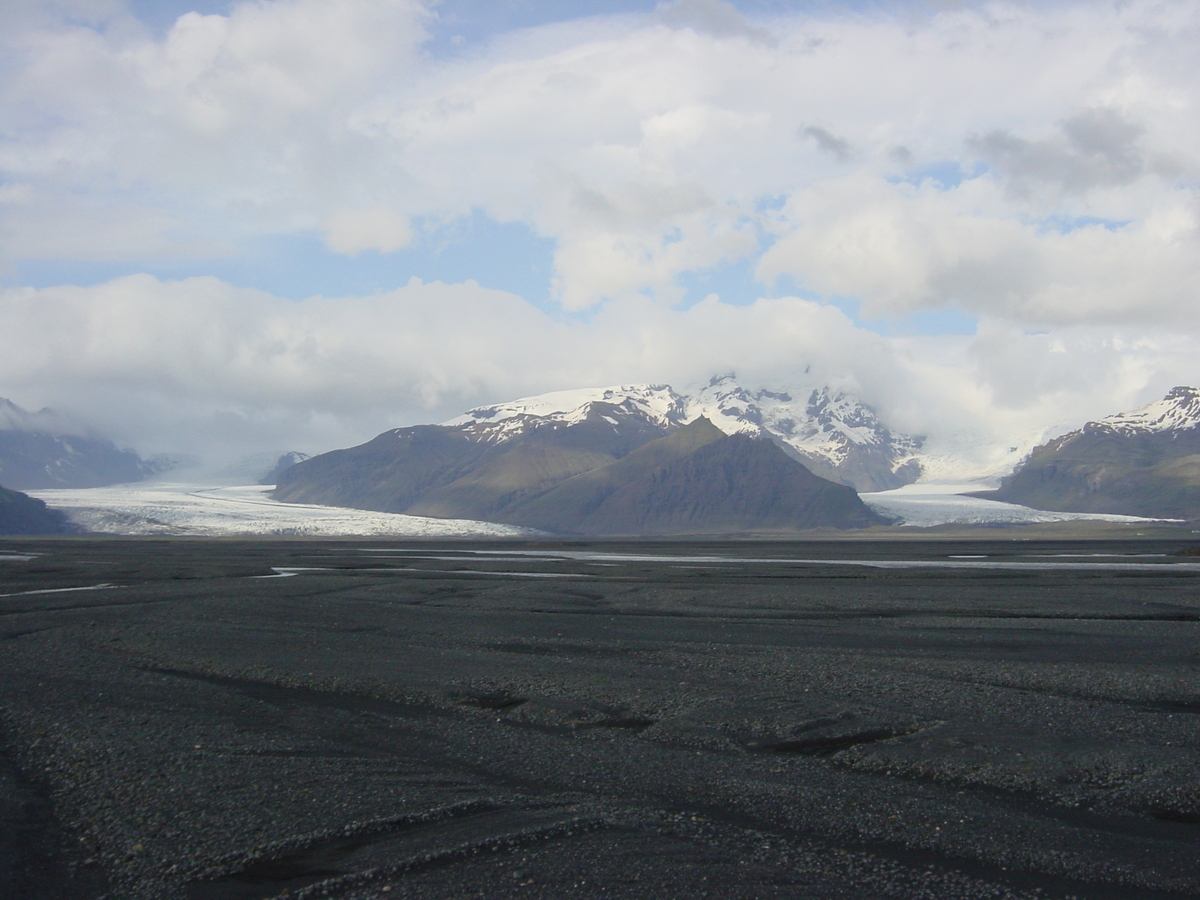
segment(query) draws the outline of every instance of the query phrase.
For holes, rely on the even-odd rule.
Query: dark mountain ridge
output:
[[[437,517],[505,521],[506,511],[567,478],[606,465],[668,432],[609,404],[596,403],[582,421],[571,423],[549,422],[529,425],[517,436],[498,443],[488,431],[465,426],[427,425],[393,429],[360,446],[315,456],[279,473],[274,496],[281,501],[324,504]]]
[[[522,422],[520,433],[497,443],[492,433],[469,424],[408,427],[387,432],[362,445],[313,457],[280,473],[274,496],[281,501],[328,504],[436,517],[477,519],[572,534],[628,534],[713,533],[875,525],[885,521],[865,507],[851,488],[819,479],[767,438],[725,434],[703,417],[685,426],[657,424],[616,405],[596,401],[579,421]]]
[[[567,480],[509,513],[507,522],[561,533],[618,535],[715,534],[755,531],[791,531],[822,527],[849,528],[883,524],[885,520],[867,508],[852,489],[818,477],[790,457],[769,439],[742,434],[726,435],[702,417],[672,434],[648,443],[619,460]]]

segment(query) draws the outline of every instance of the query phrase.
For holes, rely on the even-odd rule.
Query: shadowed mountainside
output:
[[[853,489],[817,477],[769,440],[741,434],[727,436],[703,417],[671,435],[649,443],[614,463],[571,478],[512,512],[508,522],[556,532],[590,534],[644,534],[736,532],[758,530],[796,530],[818,527],[864,527],[885,522],[862,503]]]
[[[61,513],[49,509],[43,501],[30,497],[23,493],[0,487],[0,534],[25,534],[34,535],[63,533],[69,530],[66,517]]]
[[[596,403],[586,419],[572,425],[539,427],[501,445],[481,442],[460,426],[420,426],[387,432],[362,446],[320,455],[281,472],[275,497],[286,502],[318,503],[449,518],[470,518],[575,534],[721,533],[756,530],[794,530],[818,527],[862,527],[885,522],[862,503],[852,489],[815,476],[768,439],[725,434],[703,417],[668,434],[638,418],[621,422],[615,409]]]
[[[570,477],[609,464],[668,431],[636,418],[623,415],[609,404],[595,403],[586,418],[572,425],[536,427],[518,437],[502,443],[481,440],[469,427],[425,425],[391,430],[362,445],[316,456],[280,472],[274,497],[285,502],[314,503],[440,517],[503,521],[511,509]]]

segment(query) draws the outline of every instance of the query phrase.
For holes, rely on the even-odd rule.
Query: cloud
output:
[[[785,12],[758,21],[717,0],[684,0],[644,16],[598,17],[528,29],[439,60],[421,52],[431,11],[416,0],[267,0],[232,4],[228,15],[185,14],[159,39],[127,15],[68,16],[10,12],[3,38],[9,76],[0,97],[0,178],[32,186],[52,209],[91,209],[88,247],[50,226],[25,229],[22,211],[11,205],[0,210],[9,261],[79,254],[103,259],[194,256],[198,247],[250,255],[261,237],[325,233],[330,246],[381,250],[402,245],[402,219],[434,229],[478,209],[499,222],[522,222],[556,243],[554,291],[568,309],[584,309],[628,293],[647,293],[673,303],[685,275],[763,253],[779,231],[761,205],[780,196],[797,202],[846,176],[910,182],[931,166],[954,166],[968,178],[986,177],[1003,187],[1001,200],[978,214],[996,232],[1031,227],[1032,242],[1057,240],[1047,222],[1088,217],[1132,224],[1131,239],[1177,191],[1195,200],[1196,95],[1200,65],[1185,51],[1200,31],[1200,8],[1182,0],[1164,2],[958,5],[928,13]],[[391,209],[394,225],[341,226],[347,210]],[[852,271],[834,280],[815,270],[800,273],[803,282],[856,281]],[[897,308],[882,291],[860,298],[884,312]],[[921,302],[930,305],[951,292],[932,291]]]
[[[1031,334],[1010,323],[985,318],[977,335],[890,339],[862,329],[833,307],[795,297],[762,299],[738,308],[711,296],[685,310],[633,295],[607,304],[587,321],[560,322],[512,295],[475,285],[417,282],[377,295],[290,301],[206,277],[171,282],[137,274],[88,288],[11,289],[0,293],[0,382],[11,399],[27,408],[51,407],[145,452],[180,451],[218,458],[266,448],[319,452],[360,442],[392,426],[444,420],[473,406],[571,386],[664,381],[683,388],[731,370],[748,383],[786,389],[827,383],[875,405],[896,429],[931,436],[931,447],[965,447],[985,464],[993,450],[1076,426],[1083,420],[1146,402],[1193,373],[1200,340],[1172,329],[1069,326],[1051,335]]]
[[[767,29],[750,25],[733,4],[722,0],[676,0],[672,2],[659,4],[657,11],[658,20],[672,27],[683,27],[692,28],[697,32],[719,38],[739,37],[771,45],[775,44],[775,38]]]
[[[410,224],[406,219],[385,207],[374,207],[366,209],[341,210],[325,221],[326,245],[335,252],[352,256],[367,250],[374,250],[384,253],[390,253],[410,245],[413,236]]]
[[[851,155],[851,147],[848,142],[835,136],[825,129],[817,126],[807,126],[800,131],[802,135],[813,139],[820,150],[832,155],[840,162],[845,162],[849,160]]]
[[[87,209],[95,225],[87,257],[106,259],[187,256],[196,242],[240,244],[263,236],[314,230],[342,209],[380,205],[396,194],[395,173],[381,179],[372,158],[378,151],[359,140],[353,118],[368,114],[364,105],[411,77],[429,13],[417,0],[276,0],[233,4],[228,15],[185,14],[158,40],[128,15],[110,15],[92,24],[72,14],[53,21],[46,11],[30,26],[28,17],[13,12],[18,27],[3,28],[12,21],[0,17],[0,44],[7,61],[7,86],[0,94],[0,178],[31,185],[50,207]],[[53,229],[36,229],[7,248],[9,259],[56,257],[64,253]],[[8,207],[0,215],[11,232],[24,230],[24,212]],[[139,239],[130,239],[123,219],[146,219],[148,210],[159,226],[138,226]]]
[[[0,260],[27,259],[76,261],[211,257],[230,254],[234,249],[230,243],[211,238],[205,239],[189,234],[185,223],[162,209],[131,203],[115,210],[64,192],[53,194],[39,191],[27,184],[0,185]]]
[[[736,371],[746,378],[779,384],[835,383],[870,397],[904,382],[903,374],[883,337],[857,328],[839,310],[797,298],[766,299],[737,308],[711,297],[684,311],[636,295],[608,304],[587,322],[558,322],[515,296],[474,285],[412,282],[396,290],[365,297],[313,298],[297,303],[209,278],[164,281],[138,274],[88,288],[15,289],[0,293],[0,382],[15,401],[29,408],[51,405],[143,449],[235,454],[240,448],[295,447],[315,452],[363,440],[390,426],[445,419],[471,406],[564,387],[646,381],[685,384],[707,381],[715,372]]]
[[[1119,110],[1108,108],[1091,108],[1082,110],[1061,123],[1061,134],[1051,139],[1028,141],[1001,129],[968,140],[968,144],[988,162],[1006,175],[1011,189],[1020,196],[1030,195],[1039,185],[1055,188],[1067,194],[1081,194],[1098,187],[1117,187],[1131,184],[1143,176],[1151,173],[1169,177],[1180,174],[1180,166],[1167,159],[1153,159],[1138,145],[1145,129],[1123,116]]]
[[[1141,221],[1120,224],[1086,223],[1056,230],[994,213],[1006,207],[1004,183],[988,178],[975,179],[948,190],[927,182],[917,186],[857,174],[795,194],[778,216],[777,227],[783,234],[761,258],[757,272],[767,283],[787,274],[821,295],[860,297],[868,316],[890,316],[949,306],[1034,327],[1090,323],[1158,323],[1200,332],[1200,321],[1194,300],[1200,293],[1200,231],[1195,204],[1185,190],[1161,196],[1158,209],[1148,209]]]

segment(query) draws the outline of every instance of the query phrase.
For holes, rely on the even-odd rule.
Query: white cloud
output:
[[[1002,183],[983,177],[946,190],[927,182],[915,187],[860,174],[822,184],[793,196],[779,218],[783,236],[762,256],[759,275],[769,282],[786,273],[820,294],[863,298],[866,311],[873,316],[899,315],[916,310],[955,306],[980,315],[991,315],[1034,326],[1095,322],[1169,323],[1200,331],[1195,298],[1200,295],[1200,236],[1193,197],[1184,190],[1162,193],[1139,221],[1118,225],[1086,224],[1063,231],[995,213],[1005,207]]]
[[[713,296],[685,310],[633,295],[604,305],[588,322],[558,322],[513,295],[466,284],[419,283],[368,297],[314,297],[298,303],[204,277],[169,282],[138,274],[88,288],[18,289],[0,292],[0,386],[25,408],[54,407],[146,451],[172,450],[217,455],[267,448],[321,451],[367,439],[390,426],[443,420],[472,406],[560,388],[649,381],[686,386],[729,371],[751,383],[786,388],[817,381],[851,391],[883,411],[893,427],[951,442],[961,433],[976,433],[987,446],[1002,447],[1150,400],[1175,384],[1193,381],[1200,340],[1169,328],[1129,330],[1074,325],[1049,335],[1031,334],[1003,321],[985,320],[978,335],[895,339],[859,329],[836,308],[789,296],[734,307]]]
[[[173,217],[164,210],[130,203],[116,210],[67,193],[50,194],[39,192],[27,184],[0,185],[0,260],[27,259],[82,261],[149,259],[161,257],[185,258],[210,257],[230,254],[234,249],[233,244],[213,239],[199,239],[188,233],[185,222]]]
[[[110,17],[94,27],[70,18],[5,31],[0,17],[0,40],[10,76],[0,96],[0,175],[29,183],[46,196],[73,195],[78,205],[97,209],[110,227],[98,229],[93,242],[99,246],[122,219],[149,207],[182,226],[173,239],[185,245],[199,237],[226,242],[313,228],[341,209],[375,206],[395,194],[394,173],[382,179],[372,158],[386,148],[372,147],[350,126],[365,104],[411,80],[428,12],[415,0],[276,0],[235,4],[228,16],[187,13],[158,41],[127,16]],[[93,257],[145,257],[146,248],[116,237],[108,248],[96,247]],[[57,255],[54,239],[47,237],[45,247],[20,245],[12,255],[32,258]],[[152,253],[168,259],[176,249],[168,239]],[[4,220],[14,230],[21,227],[20,213],[9,211]]]
[[[690,28],[700,33],[718,37],[739,37],[773,45],[774,39],[769,30],[750,25],[733,4],[722,0],[674,0],[674,2],[660,4],[656,14],[659,20],[672,27]]]
[[[373,207],[366,209],[342,210],[329,217],[325,223],[326,243],[329,248],[338,253],[352,256],[367,250],[376,250],[382,253],[390,253],[410,245],[413,236],[410,224],[405,218],[385,207]]]
[[[1200,122],[1195,115],[1200,65],[1188,51],[1200,33],[1200,8],[1185,0],[1161,2],[961,5],[931,14],[784,14],[754,23],[720,0],[667,3],[654,13],[528,29],[450,61],[432,61],[419,50],[429,13],[417,0],[272,0],[234,4],[228,16],[184,15],[160,41],[116,15],[95,26],[16,15],[4,45],[13,77],[0,95],[0,172],[49,196],[75,195],[78,204],[103,210],[91,255],[109,258],[190,253],[183,245],[318,230],[347,210],[390,209],[399,218],[441,222],[480,208],[501,221],[521,220],[558,244],[554,285],[565,306],[577,310],[629,292],[647,291],[673,301],[681,274],[756,255],[756,229],[812,231],[804,217],[764,223],[761,201],[790,196],[793,208],[850,175],[861,180],[910,177],[928,167],[992,165],[986,179],[1003,190],[967,227],[979,235],[1021,234],[1002,266],[1036,298],[1056,269],[1042,262],[1063,244],[1043,222],[1089,216],[1132,224],[1113,239],[1131,264],[1141,251],[1141,228],[1175,192],[1194,204]],[[957,230],[963,223],[961,204],[892,196],[877,214],[901,227]],[[863,283],[863,301],[884,311],[907,308],[851,271],[832,274],[807,268],[797,274],[804,283]],[[53,235],[36,230],[8,247],[10,259],[59,255]],[[175,226],[138,241],[122,236],[121,219],[144,217],[146,209]],[[384,227],[379,241],[347,238],[347,247],[397,247],[403,228]],[[946,303],[949,292],[934,290],[920,304]],[[2,213],[11,232],[21,226],[18,212]],[[977,284],[981,295],[993,289],[988,274]]]

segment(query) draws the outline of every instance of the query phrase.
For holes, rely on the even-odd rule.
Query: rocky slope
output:
[[[1094,421],[1037,448],[996,490],[975,495],[1050,510],[1109,513],[1167,518],[1200,519],[1200,390],[1182,385],[1169,391],[1165,397],[1144,407]]]

